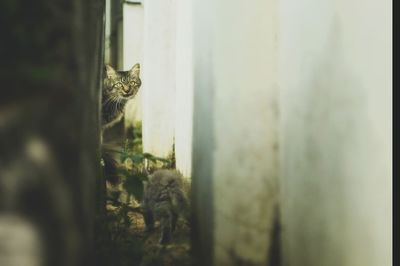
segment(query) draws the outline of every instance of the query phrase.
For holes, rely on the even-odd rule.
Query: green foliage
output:
[[[142,145],[142,143],[141,139],[137,139],[135,140],[126,140],[123,148],[121,152],[120,153],[120,158],[121,162],[125,162],[128,158],[129,159],[135,164],[138,166],[142,166],[145,162],[145,160],[148,160],[153,163],[156,164],[161,161],[164,164],[163,167],[167,166],[165,165],[171,163],[169,159],[167,159],[155,156],[149,153],[147,153],[137,152],[136,146],[138,145]]]
[[[141,201],[143,197],[143,181],[148,181],[148,175],[152,169],[163,168],[174,168],[175,165],[174,152],[167,158],[162,158],[149,153],[144,153],[142,146],[142,128],[141,123],[137,123],[132,130],[131,138],[126,139],[121,150],[112,150],[117,156],[112,156],[119,159],[116,176],[121,177],[122,189],[127,193],[129,198],[134,197],[137,201]],[[118,192],[110,192],[112,199],[112,204],[115,206],[121,206],[122,202],[118,200],[119,198]],[[109,178],[105,177],[107,181]]]
[[[125,191],[131,196],[140,201],[143,196],[143,181],[148,180],[149,169],[160,168],[174,168],[174,153],[168,158],[162,158],[149,153],[143,153],[142,148],[142,134],[141,125],[139,122],[135,127],[133,139],[126,139],[123,147],[121,151],[115,151],[119,154],[119,158],[122,166],[119,170],[119,174],[123,176],[122,185]]]
[[[101,242],[99,252],[103,265],[111,265],[115,266],[122,265],[138,265],[131,262],[141,262],[143,258],[144,249],[142,240],[135,236],[132,232],[134,226],[132,212],[141,213],[140,207],[133,207],[129,202],[123,202],[120,198],[121,191],[110,191],[108,201],[109,205],[113,206],[112,210],[108,210],[103,218],[104,224],[103,233],[98,234],[105,237]],[[152,169],[163,168],[174,168],[175,163],[174,154],[166,158],[162,158],[149,153],[143,153],[141,124],[140,123],[135,126],[133,133],[133,138],[127,138],[121,150],[112,150],[116,154],[115,158],[119,160],[117,171],[117,175],[121,176],[122,189],[127,193],[129,197],[133,197],[138,201],[143,200],[143,181],[148,180],[148,176]],[[152,256],[153,258],[149,261],[143,261],[144,265],[161,265],[159,256]]]
[[[123,187],[129,195],[134,196],[137,200],[141,201],[143,197],[143,181],[147,180],[147,176],[146,174],[142,172],[138,172],[126,171],[126,178],[123,183]]]

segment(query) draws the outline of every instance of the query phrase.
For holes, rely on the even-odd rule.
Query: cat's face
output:
[[[106,66],[103,95],[111,97],[115,100],[122,99],[130,99],[134,97],[138,91],[141,85],[141,81],[139,77],[140,73],[140,64],[135,64],[130,71],[118,71],[114,70],[111,66],[107,65]]]

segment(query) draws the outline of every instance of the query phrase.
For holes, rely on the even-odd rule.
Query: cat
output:
[[[121,120],[124,114],[124,111],[127,101],[134,98],[138,92],[141,86],[140,71],[140,64],[136,63],[129,71],[117,71],[109,65],[105,65],[105,69],[103,82],[102,99],[101,127],[100,140],[102,156],[102,163],[107,181],[114,185],[115,185],[120,181],[117,173],[117,163],[112,154],[113,147],[108,146],[103,143],[103,136],[104,130],[111,127]]]
[[[134,98],[141,87],[140,70],[140,64],[136,63],[129,71],[117,71],[107,64],[105,67],[105,74],[102,93],[102,131],[112,126],[121,120],[123,116],[126,103],[130,99]]]
[[[159,244],[167,244],[171,242],[172,234],[175,230],[178,217],[181,217],[188,222],[189,220],[189,203],[187,193],[187,189],[182,175],[177,170],[164,169],[154,171],[148,178],[148,181],[144,181],[144,190],[143,201],[141,205],[147,232],[153,230],[155,221],[160,221],[161,231],[161,235],[159,240]]]

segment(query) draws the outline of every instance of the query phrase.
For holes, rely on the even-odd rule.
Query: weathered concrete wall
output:
[[[326,0],[281,1],[257,0],[251,2],[220,0],[190,1],[153,1],[145,2],[143,81],[143,129],[145,151],[164,157],[171,151],[174,137],[176,141],[177,167],[189,172],[188,160],[191,126],[193,121],[193,170],[194,242],[199,265],[230,265],[241,264],[258,265],[272,264],[270,254],[279,194],[281,203],[283,265],[368,265],[388,265],[391,260],[391,146],[392,142],[391,127],[391,5],[388,1]],[[194,11],[194,31],[191,37],[191,21],[189,9]],[[195,50],[191,59],[191,46]],[[193,107],[190,99],[194,95]]]
[[[269,258],[268,253],[271,246],[270,237],[274,223],[278,192],[277,180],[278,174],[277,89],[277,1],[255,0],[250,4],[244,1],[210,0],[195,4],[195,35],[200,34],[195,43],[196,64],[195,91],[195,112],[203,112],[195,115],[195,126],[203,124],[206,128],[201,130],[212,130],[207,139],[195,133],[194,138],[195,158],[201,160],[205,157],[211,157],[208,167],[212,167],[211,177],[201,176],[203,162],[194,161],[195,193],[199,193],[206,185],[201,182],[212,182],[213,212],[213,257],[214,265],[266,265]],[[205,89],[205,83],[212,88]],[[201,198],[209,196],[202,193]],[[211,128],[206,126],[212,122]],[[209,148],[205,150],[202,145]]]
[[[142,111],[143,119],[143,143],[144,151],[152,153],[158,156],[166,156],[172,151],[175,128],[175,87],[176,71],[175,49],[176,11],[175,0],[153,0],[144,2],[144,54],[142,68],[142,75],[143,79],[141,91],[142,90],[143,107]]]
[[[295,1],[280,1],[280,30],[281,116],[282,120],[281,135],[281,162],[283,238],[282,246],[284,265],[311,266],[323,265],[362,266],[391,265],[392,250],[391,245],[392,226],[391,183],[392,110],[391,77],[391,2],[374,0],[359,1],[355,0],[313,0]]]
[[[137,63],[143,63],[143,41],[144,19],[144,12],[143,5],[137,4],[123,3],[123,60],[124,70],[128,70]],[[135,98],[129,101],[126,106],[125,117],[125,126],[130,126],[136,122],[142,120],[142,99],[141,101],[142,93],[140,89]]]
[[[251,5],[239,1],[209,0],[195,3],[195,81],[193,179],[197,247],[201,256],[212,250],[214,265],[233,265],[237,262],[263,264],[268,261],[273,213],[279,190],[281,203],[283,265],[390,265],[392,253],[391,178],[392,111],[391,98],[391,5],[389,1],[346,1],[342,0],[320,1],[253,1]],[[282,188],[278,190],[277,181],[278,173]],[[208,213],[211,223],[202,217]],[[276,98],[279,85],[279,104]]]

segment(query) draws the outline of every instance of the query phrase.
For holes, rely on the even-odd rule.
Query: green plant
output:
[[[149,153],[144,153],[142,146],[141,124],[137,124],[132,131],[131,138],[126,139],[124,145],[120,150],[116,149],[111,150],[113,155],[112,158],[117,166],[116,171],[111,173],[121,178],[120,182],[123,191],[109,191],[107,201],[107,210],[104,216],[100,217],[102,226],[99,230],[101,236],[100,243],[98,252],[104,265],[132,265],[132,262],[138,262],[142,260],[143,254],[143,240],[134,235],[132,231],[134,223],[132,212],[141,213],[140,207],[130,205],[129,198],[133,197],[138,201],[143,200],[143,181],[148,180],[148,176],[152,169],[163,168],[175,168],[175,163],[174,152],[167,158],[162,158]],[[128,201],[124,202],[119,198],[122,192],[128,194]]]
[[[174,155],[170,156],[170,158],[162,158],[149,153],[143,153],[137,146],[142,144],[141,138],[131,140],[127,139],[121,151],[118,151],[122,167],[119,170],[119,174],[124,177],[122,181],[123,189],[127,192],[129,196],[133,196],[140,201],[143,196],[143,181],[147,181],[148,176],[149,172],[148,169],[153,168],[171,168],[175,165],[174,159]]]

